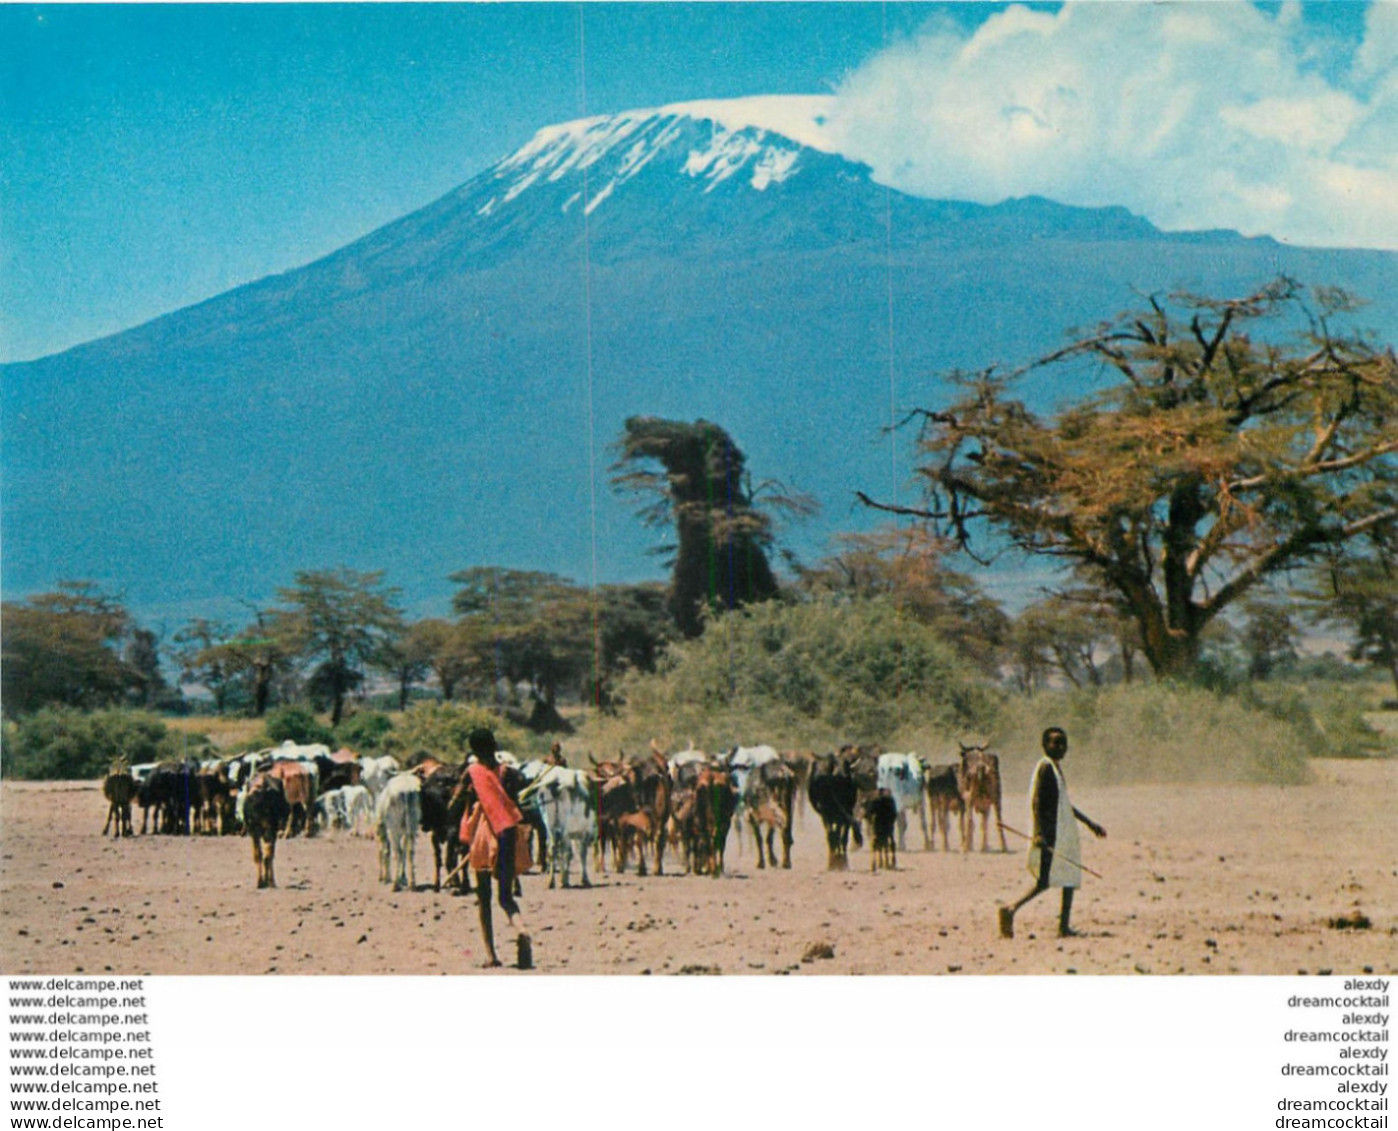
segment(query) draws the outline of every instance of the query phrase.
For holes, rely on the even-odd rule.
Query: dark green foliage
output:
[[[0,615],[0,637],[3,641],[3,655],[0,659],[4,714],[14,718],[50,705],[90,708],[116,704],[141,683],[141,676],[122,658],[121,649],[132,628],[127,611],[90,582],[61,582],[56,591],[32,597],[24,602],[6,602]]]
[[[480,566],[456,573],[449,579],[462,586],[453,597],[453,608],[461,617],[457,639],[465,643],[474,656],[472,670],[480,674],[489,673],[487,687],[502,678],[511,686],[526,683],[536,704],[533,718],[538,729],[558,729],[557,699],[562,689],[576,690],[594,664],[594,598],[590,592],[555,574]]]
[[[398,590],[383,587],[383,572],[360,573],[341,566],[333,570],[297,572],[293,586],[279,590],[279,598],[288,606],[275,614],[275,634],[304,660],[317,663],[313,676],[313,690],[329,704],[333,726],[340,721],[346,695],[362,682],[366,668],[380,665],[387,644],[401,633],[402,613],[393,605]]]
[[[623,687],[631,711],[666,722],[667,729],[703,741],[778,741],[808,741],[830,746],[846,741],[887,742],[913,719],[919,726],[953,731],[985,724],[993,714],[996,696],[932,629],[901,613],[886,599],[856,601],[825,599],[799,603],[767,602],[713,618],[700,639],[671,646],[654,677],[634,676]]]
[[[693,638],[702,631],[704,609],[729,610],[776,596],[778,585],[767,556],[772,544],[771,519],[757,508],[756,492],[746,471],[746,457],[720,426],[704,420],[688,423],[649,417],[631,417],[626,421],[612,483],[620,489],[655,496],[641,514],[651,525],[674,525],[676,535],[670,609],[682,635]],[[772,500],[793,503],[796,509],[809,509],[809,504],[782,494]],[[650,463],[658,463],[663,471],[650,470]]]
[[[301,707],[291,706],[278,709],[268,714],[265,725],[265,736],[267,745],[279,745],[287,740],[299,745],[317,744],[332,745],[335,741],[335,732],[320,723],[310,711]]]
[[[335,742],[358,752],[372,751],[380,748],[385,738],[394,728],[393,723],[387,714],[374,711],[360,711],[344,719],[334,731]]]
[[[158,641],[155,633],[147,629],[137,627],[132,629],[129,640],[125,646],[123,659],[131,673],[132,685],[128,693],[128,700],[135,706],[149,708],[157,706],[167,697],[168,691],[167,683],[161,670]]]
[[[839,595],[853,598],[888,597],[901,614],[930,627],[987,676],[997,674],[1012,632],[1009,619],[996,602],[984,594],[971,576],[950,569],[945,560],[953,548],[946,540],[935,537],[922,525],[884,527],[871,533],[840,536],[841,550],[808,569],[798,569],[801,590],[814,596]]]
[[[1348,654],[1352,660],[1369,663],[1385,671],[1398,689],[1398,526],[1398,522],[1376,533],[1365,553],[1325,562],[1315,570],[1316,586],[1308,595],[1312,620],[1348,630],[1353,640]]]
[[[70,708],[47,708],[29,715],[4,731],[3,775],[23,779],[91,779],[103,776],[114,761],[124,759],[128,765],[201,756],[209,745],[205,738],[170,732],[158,718],[143,712],[120,710],[85,712]]]
[[[486,726],[494,731],[499,747],[525,758],[533,751],[534,745],[524,731],[506,721],[497,713],[482,707],[456,703],[422,702],[412,705],[404,714],[392,731],[384,736],[380,749],[405,763],[416,755],[424,753],[444,761],[457,762],[464,760],[468,747],[467,739],[472,730]]]

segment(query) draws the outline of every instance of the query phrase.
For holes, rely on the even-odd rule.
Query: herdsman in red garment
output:
[[[1031,787],[1032,838],[1028,856],[1029,871],[1035,876],[1035,883],[1015,904],[1000,907],[998,912],[1000,935],[1006,938],[1014,938],[1014,916],[1022,906],[1051,887],[1062,888],[1059,937],[1074,936],[1070,921],[1074,890],[1082,884],[1082,867],[1076,822],[1081,821],[1098,838],[1106,837],[1106,830],[1070,804],[1061,762],[1068,750],[1068,738],[1063,728],[1051,727],[1043,731],[1042,744],[1045,756],[1036,766]]]
[[[480,813],[495,841],[495,876],[499,886],[499,902],[511,926],[517,928],[518,967],[528,969],[532,964],[532,942],[514,898],[516,847],[523,816],[501,781],[495,736],[489,728],[478,728],[469,734],[468,743],[476,761],[468,766],[467,772],[478,802]],[[486,966],[497,967],[501,965],[495,949],[491,905],[491,866],[486,854],[489,837],[473,837],[471,867],[476,870],[480,925],[487,953]]]

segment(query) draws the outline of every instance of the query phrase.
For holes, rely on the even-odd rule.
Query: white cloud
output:
[[[1367,12],[1365,36],[1343,81],[1324,79],[1297,5],[1285,5],[1272,16],[1247,3],[1215,3],[1069,3],[1053,14],[1014,7],[992,16],[971,34],[934,24],[913,40],[892,45],[845,79],[829,116],[828,135],[841,152],[871,164],[878,180],[920,195],[992,202],[1033,193],[1080,205],[1124,205],[1169,229],[1226,227],[1310,245],[1398,247],[1398,3],[1382,0]]]

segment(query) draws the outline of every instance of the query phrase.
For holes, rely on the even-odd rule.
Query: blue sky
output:
[[[538,127],[579,116],[682,100],[776,93],[836,93],[843,152],[869,163],[881,180],[909,192],[987,201],[1036,192],[1079,204],[1123,203],[1165,227],[1227,226],[1312,243],[1398,247],[1398,3],[1256,4],[1222,2],[1183,4],[784,4],[0,5],[0,361],[36,357],[126,327],[276,271],[303,264],[439,196],[527,140]]]

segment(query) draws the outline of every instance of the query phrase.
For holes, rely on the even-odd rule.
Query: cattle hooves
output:
[[[516,942],[517,953],[516,968],[523,970],[533,969],[532,938],[528,933],[520,933],[517,937]]]

